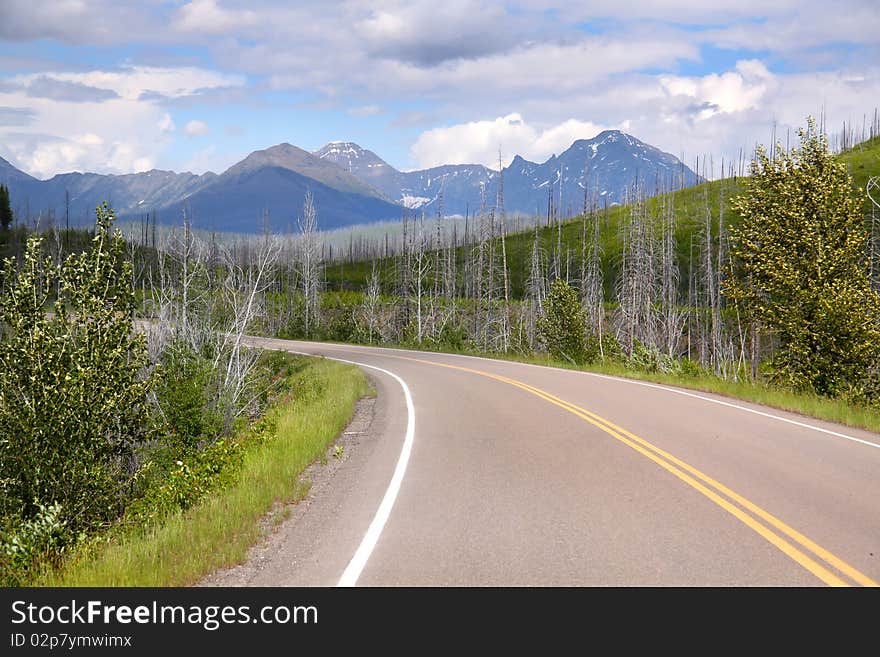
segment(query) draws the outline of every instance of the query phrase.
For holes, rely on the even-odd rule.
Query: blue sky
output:
[[[285,141],[312,151],[331,140],[353,140],[402,170],[455,162],[497,163],[499,149],[507,161],[517,154],[538,162],[605,128],[620,128],[693,164],[695,157],[730,158],[770,138],[773,124],[781,134],[824,110],[830,126],[860,121],[880,104],[880,15],[875,0],[851,0],[829,4],[815,0],[742,0],[721,11],[691,0],[560,2],[386,1],[302,2],[191,0],[4,0],[0,32],[0,155],[40,179],[73,170],[123,174],[151,168],[220,172],[249,153]]]

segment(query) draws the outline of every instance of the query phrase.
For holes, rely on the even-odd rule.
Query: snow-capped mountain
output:
[[[219,175],[210,172],[200,175],[157,170],[127,175],[103,175],[91,173],[64,173],[44,181],[28,176],[0,157],[0,183],[8,185],[13,209],[20,218],[52,217],[57,223],[69,216],[71,225],[89,224],[95,206],[107,199],[120,216],[137,216],[154,211],[163,223],[177,223],[185,208],[199,225],[221,231],[260,232],[267,214],[274,230],[295,229],[306,192],[311,190],[317,204],[319,226],[326,229],[381,220],[397,220],[407,211],[423,211],[427,214],[462,215],[497,205],[499,184],[503,178],[505,210],[510,213],[545,214],[550,202],[563,217],[578,214],[586,201],[606,205],[624,202],[636,188],[646,196],[695,184],[701,180],[677,158],[618,130],[602,132],[592,139],[575,141],[567,150],[539,164],[517,155],[501,173],[478,164],[444,165],[416,171],[399,171],[370,151],[348,141],[331,142],[312,154],[286,142],[251,154]]]
[[[647,196],[696,184],[700,179],[677,158],[620,131],[608,130],[591,139],[575,141],[566,151],[541,163],[531,162],[517,155],[503,171],[505,211],[532,214],[546,212],[549,199],[563,216],[577,214],[586,200],[599,205],[621,203],[636,189]],[[351,142],[332,142],[315,152],[317,156],[337,164],[365,182],[379,189],[386,198],[406,207],[424,209],[427,213],[462,214],[479,209],[484,201],[489,207],[496,204],[500,177],[498,172],[481,165],[445,165],[417,171],[400,172],[371,152]]]

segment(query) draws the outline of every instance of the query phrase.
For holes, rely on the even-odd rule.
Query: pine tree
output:
[[[742,219],[740,225],[731,228],[731,259],[724,291],[729,298],[742,301],[741,307],[779,344],[770,363],[770,379],[788,387],[826,395],[870,393],[871,372],[880,364],[880,297],[872,291],[865,259],[867,234],[861,213],[862,199],[856,197],[845,163],[836,160],[829,152],[826,138],[818,133],[811,117],[806,130],[799,129],[800,147],[787,151],[778,144],[772,157],[762,148],[758,149],[744,193],[734,199],[732,206]]]
[[[12,224],[13,218],[8,187],[4,185],[0,185],[0,229],[7,231]]]

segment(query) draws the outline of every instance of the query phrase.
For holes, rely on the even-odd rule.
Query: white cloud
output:
[[[720,176],[722,158],[726,166],[749,156],[756,143],[769,144],[774,129],[784,143],[788,135],[794,141],[796,127],[803,126],[808,115],[818,116],[824,110],[828,131],[838,131],[843,122],[860,126],[866,113],[868,122],[880,95],[880,65],[863,66],[856,71],[834,71],[788,74],[771,72],[761,62],[741,62],[731,70],[699,76],[633,75],[621,77],[613,85],[571,95],[563,108],[577,107],[581,116],[589,116],[595,124],[618,127],[644,141],[681,158],[692,167],[697,157],[708,160],[706,174]],[[521,104],[523,114],[546,121],[548,117],[558,117],[560,105],[556,98],[530,98]]]
[[[191,120],[184,126],[184,131],[188,137],[198,137],[207,135],[210,131],[209,127],[203,121],[197,120]]]
[[[593,123],[570,119],[559,124],[540,129],[526,122],[518,112],[491,120],[476,121],[440,128],[435,128],[422,133],[412,147],[411,152],[419,167],[424,168],[448,163],[469,164],[481,164],[497,170],[499,159],[499,149],[505,167],[517,153],[529,160],[540,162],[568,148],[575,140],[591,138],[604,128]]]
[[[361,37],[369,51],[379,56],[396,58],[421,66],[431,66],[451,59],[472,58],[508,49],[519,41],[521,29],[517,25],[518,21],[496,3],[465,0],[446,0],[440,3],[433,0],[405,0],[401,2],[383,2],[380,9],[370,11],[368,15],[355,23],[354,28]]]
[[[719,75],[714,73],[701,77],[659,76],[660,84],[670,96],[684,96],[694,99],[699,109],[695,119],[702,120],[707,119],[719,113],[732,113],[759,108],[763,99],[774,84],[774,77],[759,60],[744,60],[737,62],[735,71],[729,71]]]
[[[175,18],[174,27],[181,31],[211,34],[219,34],[236,31],[249,26],[255,25],[259,20],[259,16],[255,12],[247,10],[230,10],[220,7],[215,0],[194,0],[178,8]]]
[[[121,98],[135,100],[150,94],[173,98],[180,98],[193,95],[205,89],[240,86],[245,82],[243,76],[223,73],[192,67],[165,67],[129,66],[115,71],[96,70],[85,72],[52,72],[14,76],[10,79],[13,83],[29,85],[35,80],[42,79],[72,82],[92,88],[113,91]]]
[[[28,173],[43,178],[73,170],[105,173],[127,173],[153,168],[157,157],[168,144],[175,127],[173,120],[161,103],[162,98],[180,98],[196,94],[201,90],[243,83],[243,78],[195,68],[127,67],[116,71],[46,72],[12,77],[13,84],[0,88],[0,107],[28,110],[27,123],[0,127],[0,141],[4,149],[3,155]],[[27,95],[28,82],[36,79],[61,80],[114,91],[116,96],[98,100],[87,100]],[[203,124],[190,127],[189,131],[198,133],[208,128]]]
[[[0,39],[19,40],[48,38],[74,43],[131,43],[131,30],[119,28],[136,26],[141,33],[155,37],[161,34],[161,23],[154,18],[147,3],[128,3],[115,0],[3,0],[3,18],[0,22]]]
[[[169,133],[174,131],[176,127],[169,113],[165,112],[162,116],[157,125],[161,133]]]
[[[594,1],[520,0],[506,4],[480,0],[346,0],[336,3],[279,2],[275,0],[180,0],[173,2],[122,3],[115,0],[1,0],[0,41],[44,39],[76,44],[132,43],[137,58],[192,57],[193,61],[207,52],[219,70],[161,65],[83,71],[76,56],[56,65],[15,63],[7,69],[33,73],[0,80],[0,143],[18,163],[35,173],[53,173],[50,160],[62,167],[110,171],[109,166],[140,167],[146,158],[157,158],[176,133],[167,99],[191,109],[210,99],[200,90],[248,86],[247,102],[264,104],[268,116],[283,91],[296,90],[314,112],[323,102],[328,120],[344,131],[346,118],[388,114],[394,147],[418,130],[445,123],[449,127],[423,133],[412,149],[414,163],[437,162],[436,153],[448,153],[450,158],[495,164],[499,145],[507,158],[518,152],[535,160],[562,149],[586,116],[588,127],[629,125],[632,134],[678,155],[728,154],[768,138],[772,124],[800,125],[807,113],[818,114],[824,104],[830,125],[860,118],[877,104],[880,32],[877,28],[877,0],[840,0],[832,9],[818,0],[745,0],[720,6],[697,0]],[[717,66],[712,63],[742,48],[745,61]],[[92,133],[105,141],[102,145],[81,144],[76,137]],[[516,111],[529,120],[518,127],[504,120]],[[690,63],[699,74],[682,74],[683,63]],[[175,46],[191,47],[182,54]]]

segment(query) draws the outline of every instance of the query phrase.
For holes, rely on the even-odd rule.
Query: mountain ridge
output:
[[[223,231],[260,232],[267,215],[282,228],[295,223],[307,191],[314,192],[321,229],[385,220],[399,220],[405,212],[422,212],[433,215],[462,215],[495,205],[502,177],[506,212],[539,215],[553,204],[562,215],[578,213],[586,199],[610,205],[625,202],[630,189],[639,184],[648,197],[655,191],[685,187],[701,182],[700,178],[674,156],[618,130],[606,130],[592,138],[575,140],[567,149],[540,162],[532,162],[517,154],[500,172],[480,164],[446,164],[419,170],[399,171],[375,153],[350,141],[331,141],[312,153],[286,142],[254,151],[219,174],[210,171],[202,174],[155,169],[132,174],[61,173],[43,181],[33,178],[0,157],[0,183],[8,184],[13,208],[19,215],[71,219],[71,225],[84,224],[97,204],[106,199],[123,218],[155,213],[163,223],[177,223],[185,209],[199,224]]]

